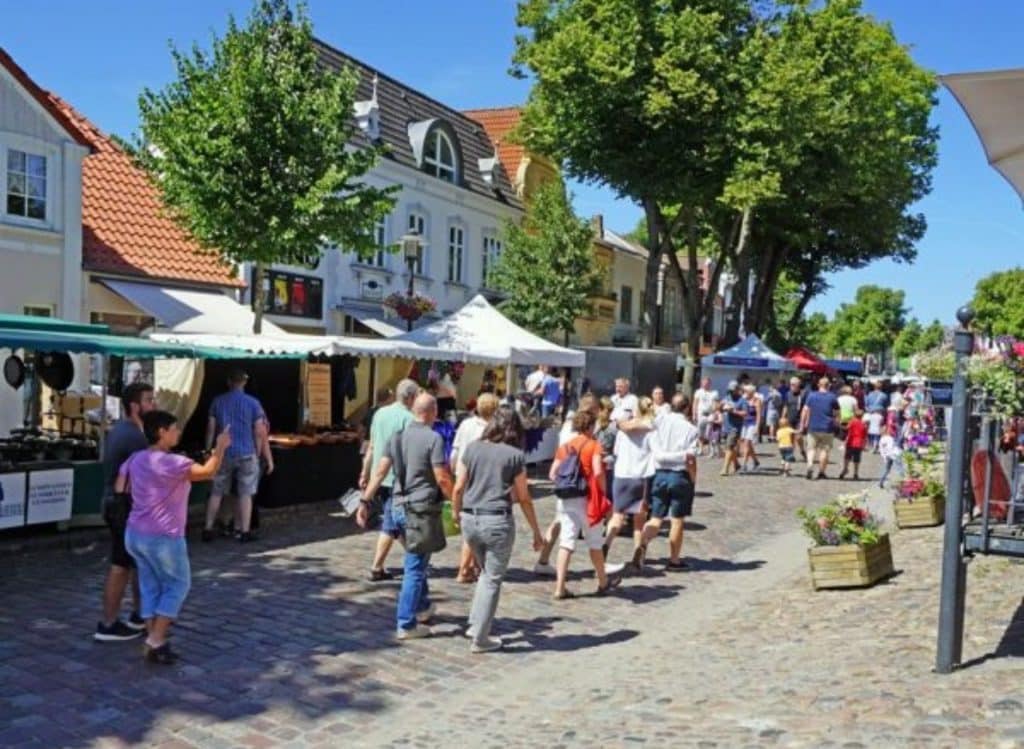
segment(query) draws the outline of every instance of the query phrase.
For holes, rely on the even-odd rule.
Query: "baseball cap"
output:
[[[728,385],[728,389],[731,390],[737,389],[739,386],[739,384],[737,380],[731,380]]]

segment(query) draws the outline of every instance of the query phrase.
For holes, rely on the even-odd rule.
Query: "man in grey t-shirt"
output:
[[[391,509],[393,526],[404,536],[406,524],[406,505],[429,501],[440,501],[439,492],[444,498],[451,499],[453,483],[445,458],[443,438],[431,429],[437,417],[437,402],[433,396],[424,393],[417,396],[412,408],[413,420],[391,438],[386,447],[371,480],[364,490],[362,503],[356,520],[365,526],[370,501],[394,464],[396,472]],[[403,578],[397,606],[397,634],[399,641],[430,636],[429,627],[417,625],[428,623],[435,610],[430,601],[427,576],[430,555],[406,552]]]

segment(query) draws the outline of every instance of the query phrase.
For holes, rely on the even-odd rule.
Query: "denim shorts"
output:
[[[392,489],[388,487],[379,487],[376,497],[376,500],[382,504],[380,533],[395,539],[400,538],[404,533],[404,527],[399,524],[395,517],[393,510]]]
[[[257,492],[261,473],[259,458],[255,455],[239,457],[231,457],[225,456],[218,471],[213,480],[212,493],[218,496],[232,494],[233,484],[238,496],[244,496],[253,497]]]
[[[655,474],[651,489],[651,517],[664,518],[668,516],[675,519],[680,519],[691,515],[694,498],[694,486],[687,471],[658,470]]]
[[[128,528],[125,534],[126,548],[135,560],[141,597],[140,614],[145,619],[161,616],[173,619],[177,617],[190,588],[191,576],[187,547],[184,537],[177,537],[143,534]]]
[[[783,462],[788,463],[795,463],[794,447],[781,447],[780,452]]]

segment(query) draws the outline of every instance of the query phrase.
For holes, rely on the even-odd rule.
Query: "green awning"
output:
[[[90,324],[73,322],[57,318],[25,315],[7,314],[0,314],[0,329],[12,329],[69,333],[81,333],[93,335],[107,335],[111,334],[109,326],[102,324]]]
[[[169,343],[161,343],[144,339],[100,333],[68,332],[57,330],[0,327],[0,348],[18,349],[22,348],[38,351],[83,354],[96,354],[150,358],[207,358],[207,354],[191,346]],[[223,352],[217,353],[223,357]]]

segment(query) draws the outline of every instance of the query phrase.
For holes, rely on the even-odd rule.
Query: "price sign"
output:
[[[71,516],[74,479],[74,471],[70,467],[50,470],[32,471],[28,472],[28,499],[27,524],[67,521]]]
[[[307,365],[306,398],[310,423],[317,426],[331,426],[331,364],[311,363]]]

